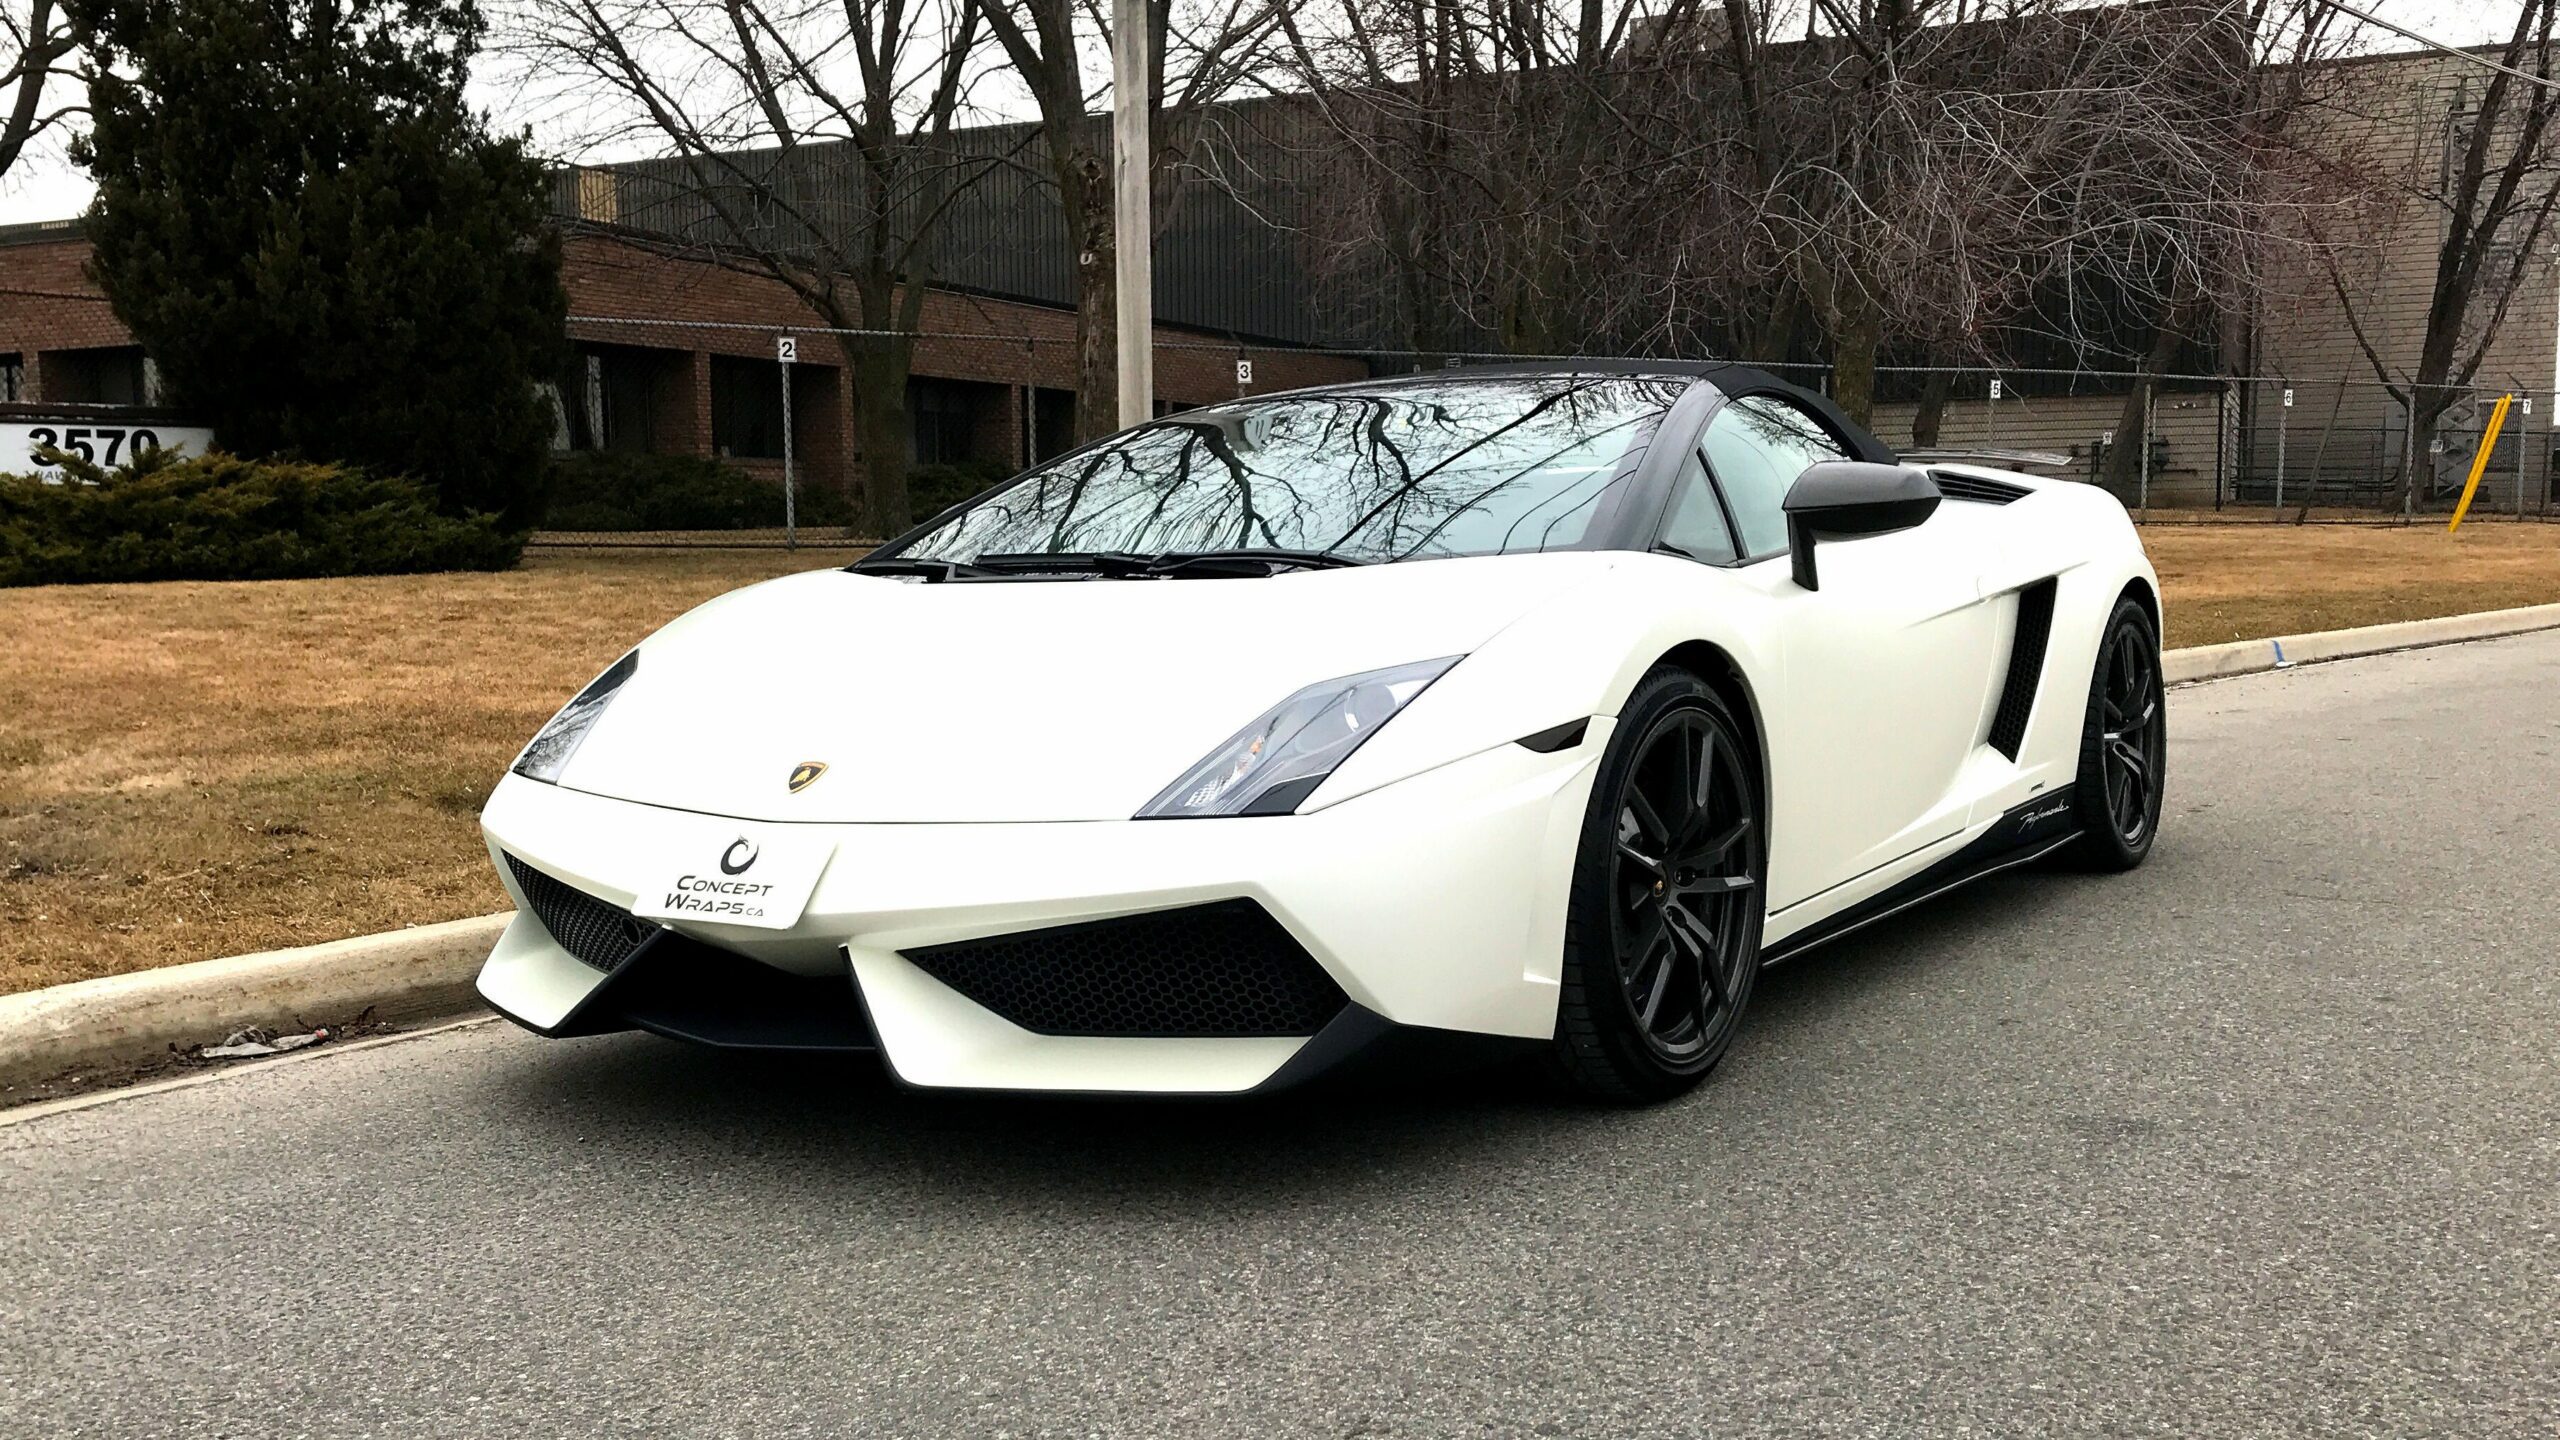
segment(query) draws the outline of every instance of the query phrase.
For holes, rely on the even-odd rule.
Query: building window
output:
[[[49,402],[118,405],[146,404],[147,391],[143,351],[137,346],[80,350],[50,351],[43,354],[44,400]]]
[[[915,380],[910,383],[909,406],[914,444],[914,460],[920,464],[953,464],[972,460],[977,414],[973,385],[935,380]]]
[[[783,455],[783,412],[781,367],[772,362],[715,355],[711,360],[712,445],[718,455],[735,458],[778,459]]]
[[[26,399],[23,360],[21,353],[0,353],[0,403],[18,402]]]
[[[619,172],[611,169],[573,167],[568,173],[574,177],[576,212],[579,218],[607,223],[617,223],[621,216]]]
[[[1034,393],[1034,454],[1030,459],[1046,459],[1074,447],[1075,394],[1072,390],[1039,388]]]
[[[576,352],[559,388],[562,427],[570,450],[650,451],[656,389],[652,372],[657,362],[650,352],[583,347]]]

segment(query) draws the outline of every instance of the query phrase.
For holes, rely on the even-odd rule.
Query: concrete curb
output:
[[[473,979],[509,918],[509,912],[296,948],[202,961],[0,996],[0,1091],[106,1067],[139,1064],[166,1057],[171,1047],[216,1044],[241,1027],[344,1023],[371,1007],[377,1019],[393,1022],[448,1018],[478,1007]]]
[[[511,912],[304,947],[179,965],[0,997],[0,1104],[10,1088],[165,1057],[171,1048],[214,1043],[243,1027],[338,1023],[373,1008],[378,1019],[397,1022],[447,1018],[480,1008],[472,982]],[[2560,603],[2172,651],[2163,656],[2165,680],[2182,685],[2326,660],[2560,628]]]
[[[2267,671],[2290,666],[2560,628],[2560,603],[2174,650],[2163,655],[2164,679],[2168,684],[2183,684]]]

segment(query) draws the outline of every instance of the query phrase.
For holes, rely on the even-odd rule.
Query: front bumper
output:
[[[1394,1027],[1537,1040],[1552,1034],[1569,878],[1594,766],[1608,739],[1603,717],[1577,748],[1549,755],[1506,744],[1308,815],[1201,820],[1013,824],[756,826],[829,851],[798,923],[778,931],[689,919],[664,922],[673,934],[655,949],[657,1016],[624,1022],[720,1044],[717,1027],[684,1023],[685,986],[663,983],[669,973],[718,987],[718,968],[742,958],[765,968],[747,988],[780,984],[812,1011],[842,1002],[859,1008],[851,1033],[875,1043],[898,1079],[913,1086],[1121,1093],[1233,1093],[1300,1076],[1365,1031]],[[1319,1035],[1044,1035],[1016,1024],[931,975],[907,954],[970,940],[1234,900],[1258,903],[1348,997],[1349,1008]],[[484,834],[519,911],[480,975],[479,991],[499,1011],[542,1034],[582,1033],[607,974],[570,954],[535,916],[506,856],[623,909],[667,877],[672,857],[719,853],[739,822],[610,799],[508,776],[483,812]]]

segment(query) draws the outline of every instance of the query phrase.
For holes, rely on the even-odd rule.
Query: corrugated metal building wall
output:
[[[1324,301],[1299,222],[1321,182],[1306,152],[1271,138],[1246,104],[1223,107],[1173,186],[1154,251],[1157,320],[1259,342],[1356,348],[1386,344],[1379,327]],[[555,206],[563,215],[638,229],[718,251],[729,233],[718,208],[770,227],[777,242],[817,248],[811,226],[856,227],[863,217],[850,176],[855,157],[842,141],[798,147],[786,162],[777,150],[741,152],[700,173],[679,158],[562,171],[555,183]],[[961,130],[948,139],[952,164],[976,175],[950,204],[931,260],[936,285],[996,297],[1065,306],[1074,300],[1073,252],[1038,126],[1010,125]],[[785,208],[756,202],[759,190],[784,196]]]

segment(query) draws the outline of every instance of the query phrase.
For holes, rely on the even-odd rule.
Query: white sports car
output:
[[[1069,453],[938,517],[847,569],[799,574],[719,597],[652,635],[586,687],[528,745],[485,808],[486,840],[518,911],[478,980],[491,1005],[544,1036],[639,1029],[720,1046],[877,1051],[906,1085],[1041,1091],[1231,1093],[1277,1088],[1352,1060],[1478,1044],[1539,1050],[1581,1094],[1642,1102],[1692,1086],[1731,1046],[1761,968],[1973,878],[2053,854],[2104,870],[2140,864],[2155,837],[2165,761],[2156,578],[2121,505],[2098,488],[1967,466],[1907,467],[1824,400],[1745,367],[1662,365],[1451,371],[1240,400],[1171,416]]]

